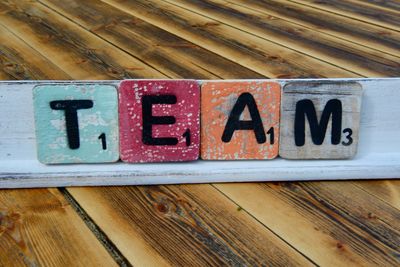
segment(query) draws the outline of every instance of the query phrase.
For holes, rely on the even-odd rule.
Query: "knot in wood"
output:
[[[157,210],[161,213],[167,213],[169,210],[169,208],[167,204],[162,202],[160,203],[158,203],[156,207],[157,207]]]

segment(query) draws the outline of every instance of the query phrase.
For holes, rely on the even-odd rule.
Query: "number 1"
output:
[[[273,145],[274,143],[274,129],[272,126],[267,132],[268,135],[269,133],[270,137],[270,144]]]
[[[107,148],[106,137],[105,133],[103,133],[97,138],[100,139],[101,139],[102,145],[103,150],[106,150]]]
[[[186,146],[190,146],[191,142],[191,140],[190,129],[187,129],[182,136],[183,137],[187,138],[186,139]]]

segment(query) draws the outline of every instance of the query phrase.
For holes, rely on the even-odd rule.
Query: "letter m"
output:
[[[324,141],[330,117],[332,117],[332,124],[331,143],[335,145],[339,144],[341,139],[342,115],[342,105],[340,100],[336,99],[332,99],[328,101],[323,111],[319,123],[318,121],[316,111],[314,105],[312,101],[308,99],[304,99],[297,102],[296,107],[294,127],[295,141],[296,146],[303,146],[305,143],[305,117],[307,116],[310,128],[311,136],[312,140],[315,145],[321,145]]]

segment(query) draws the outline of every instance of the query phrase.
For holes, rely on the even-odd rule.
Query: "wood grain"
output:
[[[0,190],[0,266],[101,266],[116,266],[115,262],[96,238],[90,231],[57,189],[27,189],[23,190]]]
[[[74,79],[119,79],[139,77],[153,78],[164,77],[164,75],[140,61],[103,40],[86,31],[45,7],[37,3],[25,0],[17,1],[6,0],[0,2],[0,23],[14,34],[22,38],[33,48],[40,53],[44,55],[55,64],[66,72]]]
[[[216,186],[219,190],[288,242],[298,249],[317,264],[327,266],[361,265],[370,266],[397,266],[400,261],[399,257],[400,239],[399,211],[385,202],[373,197],[358,187],[348,182],[309,182],[307,183],[275,183],[253,184],[220,184]]]
[[[385,201],[394,207],[400,210],[400,180],[372,180],[368,181],[354,181],[353,183],[364,190],[368,192],[373,196]]]
[[[363,3],[359,1],[351,0],[294,0],[294,2],[297,2],[317,8],[325,10],[353,18],[368,22],[369,23],[374,24],[396,30],[400,30],[400,12],[392,9],[381,8],[380,6],[375,6]]]
[[[216,20],[217,21],[234,27],[250,33],[261,38],[274,42],[289,48],[339,66],[355,73],[365,76],[377,77],[382,76],[398,76],[400,66],[399,62],[400,58],[388,55],[345,40],[321,33],[315,33],[314,31],[279,18],[274,16],[264,14],[258,11],[249,9],[238,5],[226,5],[226,1],[220,0],[195,1],[183,0],[173,0],[172,3]]]
[[[226,2],[226,8],[236,2],[234,9],[251,16],[246,18],[253,33],[247,34],[190,11],[157,1],[74,1],[44,0],[39,3],[35,1],[1,1],[0,6],[0,79],[120,79],[128,77],[242,78],[277,77],[356,77],[354,73],[341,70],[350,67],[367,75],[393,75],[387,69],[362,66],[362,60],[380,67],[391,58],[384,54],[400,57],[400,33],[396,31],[399,25],[384,25],[375,18],[359,14],[325,10],[293,1],[249,0],[231,0]],[[208,185],[189,186],[74,188],[68,189],[100,227],[135,265],[282,265],[308,265],[313,263],[326,266],[365,265],[399,266],[398,181],[377,182],[347,182],[236,184],[217,185],[222,194]],[[0,232],[0,265],[113,265],[108,255],[75,214],[56,191],[38,190],[0,191]],[[285,40],[285,46],[294,45],[298,51],[264,40],[269,36],[255,37],[266,32],[255,24],[258,16],[268,19],[268,15],[278,18],[279,26],[289,25],[284,20],[297,25],[295,29],[309,29],[314,34],[292,33],[300,35],[299,40],[290,45],[288,34],[272,34],[276,40]],[[321,56],[333,58],[333,50],[325,43],[331,39],[345,54],[337,66],[319,61]],[[373,12],[390,8],[393,13],[398,2],[388,0],[350,1],[365,8],[366,4],[379,6]],[[395,169],[383,165],[374,169],[374,175],[382,175]],[[305,56],[307,41],[315,44],[316,53]],[[397,140],[398,131],[388,128],[389,140]],[[231,14],[225,24],[239,25],[237,19]],[[334,174],[341,178],[352,176],[351,172],[344,171]],[[248,177],[259,178],[266,173],[247,173]],[[311,176],[312,172],[302,172],[295,177]],[[390,162],[390,154],[383,154],[383,162]],[[367,114],[377,114],[387,107],[382,107]],[[354,58],[354,54],[365,56],[365,60]],[[365,127],[372,127],[367,115]],[[374,137],[366,130],[367,141]],[[15,222],[12,227],[4,228],[10,221]],[[234,169],[229,178],[237,177]],[[240,207],[228,200],[226,196],[234,200]],[[381,126],[388,125],[387,121],[381,121]],[[388,93],[382,89],[382,98]],[[199,173],[200,167],[190,174]],[[25,243],[19,242],[21,235]],[[320,44],[315,41],[321,36]]]
[[[377,6],[379,7],[383,7],[388,8],[394,10],[400,11],[400,3],[396,0],[356,0],[357,2],[366,3],[366,2]]]
[[[262,225],[237,207],[209,185],[189,185],[185,186],[167,186],[91,188],[73,188],[67,189],[92,218],[107,234],[110,239],[115,243],[124,255],[133,265],[144,266],[166,265],[179,266],[256,266],[264,266],[269,265],[288,266],[297,265],[306,266],[312,264]]]
[[[133,2],[122,0],[106,0],[105,2],[110,4],[135,16],[192,42],[200,46],[261,74],[272,78],[317,77],[357,77],[358,75],[321,61],[281,46],[278,44],[268,41],[226,25],[212,19],[200,15],[185,9],[178,7],[167,2],[141,0]],[[243,43],[239,40],[247,40]]]
[[[0,24],[0,72],[4,74],[3,80],[13,80],[46,79],[70,79],[70,76],[52,62],[25,43],[24,41],[13,34],[6,28]]]
[[[322,33],[331,35],[334,37],[342,39],[377,50],[384,53],[389,53],[400,57],[400,32],[374,25],[338,14],[290,1],[270,0],[229,0],[230,5],[236,5],[260,12],[266,15],[271,15],[311,29],[316,35]]]
[[[94,0],[84,1],[73,0],[68,2],[60,0],[41,0],[42,3],[62,14],[93,33],[111,42],[118,47],[131,54],[150,65],[171,78],[211,79],[216,78],[259,78],[264,77],[260,74],[250,70],[205,49],[191,42],[153,25],[101,1]],[[89,17],[87,14],[93,14]]]

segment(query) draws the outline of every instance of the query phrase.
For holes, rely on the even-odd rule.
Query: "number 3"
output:
[[[347,138],[347,139],[349,141],[345,142],[343,140],[342,145],[346,146],[350,146],[353,142],[353,140],[352,136],[353,132],[352,129],[348,128],[347,128],[343,130],[343,133],[347,133],[347,136],[344,137]]]

